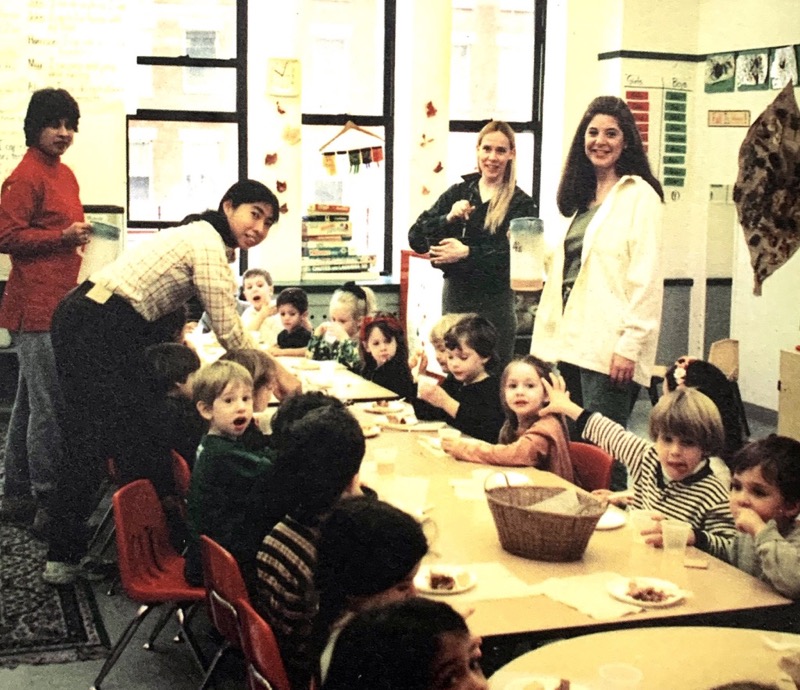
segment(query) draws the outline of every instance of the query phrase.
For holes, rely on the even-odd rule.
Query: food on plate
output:
[[[560,679],[560,684],[559,682],[558,690],[570,690],[570,681],[565,679]]]
[[[645,602],[653,602],[657,603],[662,602],[670,598],[671,594],[651,585],[643,586],[639,586],[634,579],[629,581],[626,595],[635,600]]]
[[[448,574],[434,571],[431,571],[429,575],[429,580],[430,588],[434,590],[452,591],[456,587],[456,582],[455,578]]]
[[[389,400],[379,400],[374,402],[374,406],[376,407],[380,407],[387,408],[391,405]]]

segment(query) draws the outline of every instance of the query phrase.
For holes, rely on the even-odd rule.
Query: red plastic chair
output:
[[[151,611],[165,603],[170,607],[154,628],[145,647],[149,650],[173,613],[177,613],[182,637],[188,642],[200,668],[204,670],[203,657],[188,626],[197,604],[205,598],[204,588],[189,586],[184,577],[184,560],[171,545],[161,504],[150,480],[137,480],[126,485],[116,491],[112,498],[116,530],[116,538],[120,576],[125,591],[131,599],[141,604],[133,618],[115,645],[92,686],[96,690],[115,664],[143,621]]]
[[[175,486],[177,495],[184,499],[188,497],[191,478],[191,469],[188,463],[182,455],[175,450],[171,450],[172,468]]]
[[[591,444],[571,441],[569,445],[569,452],[577,484],[589,492],[599,489],[609,489],[611,484],[611,476],[613,457],[600,448]]]
[[[248,690],[292,690],[285,669],[276,638],[270,626],[253,608],[247,600],[239,600],[236,607],[238,616],[242,651],[247,662]]]
[[[208,686],[218,663],[224,654],[231,649],[240,647],[239,626],[236,606],[239,600],[249,602],[249,596],[237,562],[230,553],[215,541],[206,535],[200,535],[200,544],[206,593],[206,601],[210,617],[215,627],[224,638],[224,642],[217,651],[208,668],[200,690]]]

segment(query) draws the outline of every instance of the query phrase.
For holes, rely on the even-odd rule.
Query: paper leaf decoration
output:
[[[271,166],[276,164],[278,160],[278,153],[269,153],[265,155],[265,160],[264,164],[267,166]]]
[[[432,102],[433,101],[430,101],[426,103],[426,114],[428,118],[432,117],[436,115],[438,111],[437,110]]]
[[[276,101],[276,108],[278,113],[282,115],[286,113],[285,109],[281,106],[280,102]]]
[[[800,248],[800,110],[794,95],[793,85],[789,83],[750,127],[739,151],[739,171],[733,194],[749,251],[754,274],[754,294],[761,295],[763,281],[784,264]]]
[[[286,203],[284,203],[280,206],[279,211],[281,214],[285,214],[288,213],[288,207]]]
[[[443,166],[441,162],[442,161],[439,161],[433,170],[434,173],[438,173],[442,171],[443,170]]]
[[[279,181],[276,181],[276,188],[278,193],[283,193],[286,191],[287,187],[287,183],[284,181],[277,180]]]
[[[424,195],[429,195],[430,193],[430,189],[426,186],[423,185],[421,190],[421,194]]]

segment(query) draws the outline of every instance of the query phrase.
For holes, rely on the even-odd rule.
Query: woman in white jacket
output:
[[[573,399],[587,409],[598,411],[625,426],[640,385],[649,385],[651,368],[654,363],[660,325],[663,287],[661,244],[662,187],[652,173],[633,117],[624,100],[606,95],[592,100],[575,133],[557,192],[557,206],[565,219],[548,257],[548,276],[535,320],[531,353],[548,361],[557,361]]]

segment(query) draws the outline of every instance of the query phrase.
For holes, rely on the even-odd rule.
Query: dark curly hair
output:
[[[24,130],[27,147],[36,146],[43,129],[47,127],[57,127],[63,119],[68,129],[77,132],[80,113],[78,105],[74,98],[64,89],[47,88],[36,91],[32,94],[24,121]]]

